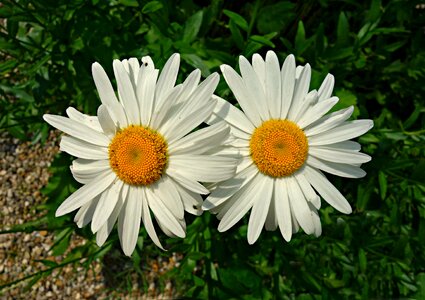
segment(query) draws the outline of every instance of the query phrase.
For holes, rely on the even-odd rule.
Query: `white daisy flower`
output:
[[[104,69],[97,63],[92,64],[92,73],[102,104],[99,108],[97,116],[87,116],[71,107],[67,109],[67,117],[44,114],[45,121],[67,134],[61,140],[60,149],[76,157],[71,167],[74,178],[84,185],[65,200],[56,211],[56,216],[62,216],[79,208],[74,220],[80,228],[91,222],[92,232],[97,233],[96,240],[99,247],[105,242],[117,219],[119,236],[124,253],[131,256],[137,241],[141,220],[154,243],[163,249],[154,228],[151,216],[151,210],[159,226],[168,236],[185,238],[185,228],[184,211],[197,215],[201,214],[202,195],[210,192],[197,181],[213,182],[225,180],[233,176],[236,168],[236,159],[205,154],[228,138],[229,128],[224,122],[189,133],[207,119],[216,105],[216,101],[211,97],[220,78],[216,72],[200,83],[200,70],[193,71],[182,84],[175,86],[180,60],[179,54],[174,54],[167,62],[159,76],[150,57],[143,57],[141,66],[136,58],[121,61],[114,60],[113,67],[118,87],[118,99]]]
[[[279,227],[282,235],[288,242],[300,226],[305,233],[319,236],[321,232],[321,225],[318,213],[321,203],[319,195],[340,212],[348,214],[352,211],[350,205],[342,194],[327,180],[322,171],[347,178],[362,178],[366,173],[359,166],[372,158],[360,152],[360,144],[349,140],[367,132],[373,125],[372,120],[361,120],[347,121],[353,111],[352,107],[325,115],[338,101],[338,97],[331,97],[335,78],[329,74],[318,91],[309,89],[311,70],[309,65],[296,67],[293,55],[288,56],[281,69],[275,52],[268,51],[265,61],[259,54],[254,54],[251,65],[245,57],[240,56],[239,65],[242,77],[228,65],[220,66],[225,79],[236,98],[243,112],[219,97],[212,116],[206,123],[214,124],[223,120],[229,124],[234,140],[230,142],[217,153],[240,159],[235,177],[217,184],[203,205],[203,209],[218,214],[220,222],[217,230],[224,232],[233,226],[252,208],[248,225],[248,241],[251,245],[257,240],[264,225],[267,230],[274,230]]]

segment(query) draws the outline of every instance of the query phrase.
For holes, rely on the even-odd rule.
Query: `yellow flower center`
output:
[[[308,143],[307,138],[303,131],[294,123],[288,120],[269,120],[264,122],[261,126],[255,129],[250,141],[250,153],[253,160],[258,168],[263,174],[273,177],[281,177],[291,175],[303,165],[308,155]]]
[[[159,179],[167,165],[168,159],[167,148],[167,144],[163,137],[157,132],[146,127],[130,125],[130,126],[118,132],[113,139],[109,146],[109,158],[111,167],[121,180],[128,184],[135,185],[150,185]]]

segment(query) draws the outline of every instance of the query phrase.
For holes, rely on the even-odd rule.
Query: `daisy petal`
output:
[[[116,180],[108,189],[108,190],[103,193],[99,201],[95,211],[93,217],[91,225],[91,229],[94,234],[96,232],[105,224],[112,213],[116,205],[121,192],[121,189],[124,183],[120,180]]]
[[[68,107],[66,110],[66,113],[70,119],[76,121],[93,129],[97,131],[102,132],[102,128],[97,117],[84,114],[72,107]]]
[[[142,188],[140,187],[130,186],[128,193],[128,197],[123,208],[125,216],[123,220],[121,242],[123,251],[126,256],[131,256],[136,246],[137,241],[139,233],[142,211]]]
[[[245,84],[246,91],[250,97],[254,99],[253,103],[255,106],[258,113],[263,121],[267,120],[271,117],[267,108],[266,95],[265,95],[263,86],[261,85],[258,77],[248,60],[245,57],[241,56],[239,58],[239,67],[241,72],[242,78]]]
[[[162,71],[159,77],[157,82],[155,99],[156,99],[156,105],[161,105],[166,99],[170,93],[174,86],[176,81],[180,63],[180,56],[177,52],[169,58],[164,66]]]
[[[330,97],[332,93],[335,81],[334,76],[330,74],[327,74],[327,75],[319,89],[318,93],[319,97],[319,102],[324,100],[330,98]]]
[[[102,147],[90,144],[76,138],[68,136],[62,136],[60,144],[60,150],[79,158],[88,159],[104,160],[109,158],[108,150],[106,147]]]
[[[216,156],[204,155],[175,155],[170,157],[169,168],[178,169],[185,177],[195,181],[210,182],[216,182],[228,179],[235,174],[237,159]]]
[[[276,55],[273,51],[268,51],[266,57],[266,64],[265,88],[266,98],[268,106],[270,117],[276,119],[280,118],[281,106],[281,83],[280,68],[278,59]]]
[[[296,81],[293,97],[291,104],[291,106],[288,113],[287,119],[292,120],[294,120],[297,115],[303,100],[304,100],[305,96],[307,95],[310,83],[311,75],[311,68],[309,64],[306,64],[306,65],[301,72],[299,80]]]
[[[227,231],[229,229],[239,221],[248,211],[256,201],[262,201],[262,195],[259,191],[264,191],[266,181],[266,177],[261,174],[257,174],[249,183],[238,191],[232,198],[234,198],[234,202],[232,206],[226,211],[221,220],[217,229],[221,232]]]
[[[142,207],[143,205],[142,212],[142,219],[147,232],[149,236],[155,244],[156,245],[163,250],[165,250],[162,245],[156,233],[152,220],[149,207],[148,205],[148,201],[145,188],[144,190],[143,188],[142,201]]]
[[[289,55],[285,60],[281,72],[281,90],[282,94],[281,98],[282,100],[280,116],[281,119],[286,119],[289,110],[291,106],[295,85],[295,58],[293,55]]]
[[[350,178],[361,178],[365,176],[366,172],[360,168],[356,166],[345,164],[336,163],[328,161],[324,161],[313,156],[309,155],[307,159],[307,164],[311,166],[324,171],[331,174],[343,177]]]
[[[266,66],[265,62],[262,57],[258,54],[257,53],[253,55],[252,60],[252,66],[258,77],[263,87],[265,88],[266,74]]]
[[[102,104],[102,105],[99,106],[98,111],[98,117],[99,123],[104,133],[109,136],[114,136],[116,131],[116,127],[114,122],[111,117],[106,106]]]
[[[369,155],[355,151],[341,150],[329,147],[325,148],[326,147],[311,147],[309,150],[309,154],[314,156],[320,159],[328,161],[337,163],[354,164],[360,164],[368,162],[372,159]]]
[[[44,120],[52,126],[74,137],[95,145],[107,147],[109,146],[110,140],[107,136],[91,128],[71,119],[62,116],[45,114],[43,117]]]
[[[304,129],[305,135],[310,136],[324,132],[333,128],[341,124],[345,121],[350,117],[354,110],[354,106],[329,114],[310,124]]]
[[[263,190],[258,192],[261,194],[261,201],[255,201],[252,208],[248,226],[248,243],[251,244],[255,243],[259,236],[261,232],[265,222],[270,206],[273,190],[273,179],[266,176],[265,184],[263,186]]]
[[[276,214],[278,222],[279,227],[282,235],[285,240],[289,242],[292,236],[292,230],[291,211],[289,202],[288,187],[286,180],[286,178],[275,178],[274,192],[275,196]]]
[[[155,69],[152,69],[151,65],[146,66],[143,64],[139,73],[136,90],[136,94],[140,108],[140,119],[141,125],[148,126],[150,122],[153,111],[154,105],[154,99],[156,83],[159,71]]]
[[[256,129],[251,122],[246,116],[243,112],[236,108],[228,102],[221,98],[217,96],[213,95],[213,99],[217,100],[216,105],[210,118],[205,121],[211,125],[223,120],[231,126],[231,130],[234,135],[241,138],[248,139],[250,138],[250,134]]]
[[[115,123],[119,124],[120,127],[126,127],[128,124],[126,115],[124,109],[120,103],[119,103],[114,90],[108,77],[102,66],[97,62],[92,64],[92,74],[94,81],[102,103],[107,107],[109,111],[111,116]]]
[[[70,168],[73,176],[79,183],[86,184],[90,182],[95,178],[101,173],[110,168],[109,163],[108,165],[100,167],[93,168],[79,169],[74,169],[74,165],[73,164]]]
[[[311,216],[311,212],[309,208],[303,193],[294,177],[289,175],[287,178],[288,192],[291,209],[294,213],[296,219],[299,224],[306,234],[310,234],[314,233],[314,225]]]
[[[96,238],[96,242],[99,247],[101,247],[105,242],[113,228],[115,224],[123,206],[125,198],[128,192],[128,185],[123,185],[121,192],[119,196],[116,204],[110,216],[103,226],[97,231]]]
[[[73,211],[88,202],[101,193],[107,189],[116,178],[116,174],[109,170],[103,172],[89,183],[85,185],[80,188],[75,192],[68,197],[59,207],[56,212],[55,216],[57,217],[62,216],[68,213]]]
[[[138,125],[140,122],[139,108],[135,94],[135,89],[131,82],[129,75],[126,71],[122,63],[118,60],[114,60],[113,65],[114,73],[117,81],[118,89],[119,96],[127,114],[128,119],[129,123]]]
[[[311,203],[316,209],[320,209],[321,204],[320,202],[320,198],[313,189],[303,173],[304,172],[299,172],[294,174],[294,176],[304,195],[307,201]]]
[[[302,115],[302,117],[297,121],[297,125],[302,129],[309,125],[320,118],[325,114],[339,101],[338,97],[333,97],[319,102],[315,105],[309,109],[308,109],[306,113]]]
[[[98,202],[100,198],[100,194],[90,201],[81,206],[76,214],[74,218],[74,220],[79,228],[81,228],[87,225],[87,224],[91,222],[95,210]]]
[[[181,225],[172,213],[157,196],[154,192],[149,189],[145,189],[149,205],[156,218],[169,230],[177,237],[184,238],[186,234],[184,230]]]
[[[260,116],[256,108],[255,100],[252,96],[247,93],[244,81],[234,69],[227,65],[221,65],[221,70],[226,81],[236,98],[242,109],[251,122],[256,126],[260,126],[261,122]]]
[[[202,215],[203,211],[201,207],[202,205],[203,200],[201,196],[197,193],[195,193],[183,187],[179,184],[175,182],[175,185],[178,191],[183,202],[184,208],[187,212],[197,216]]]
[[[177,219],[184,219],[184,207],[178,191],[176,187],[174,182],[167,176],[162,176],[158,182],[157,182],[153,188],[154,194],[155,192],[157,196],[164,204],[174,215]]]
[[[193,192],[201,194],[208,194],[209,192],[205,187],[196,181],[193,180],[188,178],[184,175],[183,170],[178,169],[174,169],[168,166],[167,171],[167,175],[171,177],[172,179],[176,181],[184,187]]]
[[[330,144],[339,142],[351,139],[359,136],[363,134],[369,130],[373,127],[373,120],[356,120],[354,121],[349,121],[337,127],[322,133],[312,136],[308,137],[310,146],[316,146]]]
[[[265,229],[268,231],[273,231],[277,229],[278,225],[278,223],[276,211],[276,206],[275,201],[276,203],[276,198],[273,190],[273,196],[272,194],[270,205],[266,219],[265,224]]]
[[[352,210],[350,205],[343,195],[327,180],[325,176],[315,169],[305,165],[305,175],[310,183],[314,188],[323,198],[327,202],[336,209],[341,212],[347,214],[351,214]]]

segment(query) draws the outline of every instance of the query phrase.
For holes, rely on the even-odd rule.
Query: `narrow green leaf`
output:
[[[387,188],[387,179],[385,173],[384,173],[381,171],[379,171],[378,180],[379,180],[380,192],[381,199],[385,200],[384,199],[386,198]]]
[[[339,16],[337,28],[337,45],[344,46],[348,44],[349,40],[349,24],[344,12],[341,12]]]
[[[151,13],[152,13],[159,10],[163,8],[163,4],[158,1],[152,1],[150,2],[149,2],[145,5],[144,5],[142,9],[142,13],[146,14]]]
[[[199,31],[202,24],[203,16],[203,11],[201,10],[196,13],[189,18],[186,22],[183,35],[183,41],[190,43],[191,42],[195,39]]]
[[[232,20],[243,30],[247,32],[249,27],[248,24],[248,22],[240,15],[236,13],[225,9],[224,11],[223,9],[223,13],[229,17]]]

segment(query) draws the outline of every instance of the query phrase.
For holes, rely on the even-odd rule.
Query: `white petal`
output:
[[[225,180],[231,178],[235,173],[237,160],[232,158],[204,155],[174,155],[169,158],[169,168],[178,169],[185,177],[195,181],[210,182],[216,182]]]
[[[184,208],[186,211],[197,216],[202,215],[203,211],[201,207],[203,201],[201,196],[197,193],[195,193],[181,186],[180,184],[176,183],[175,185],[179,192],[181,198],[183,202]]]
[[[311,69],[309,64],[306,64],[306,65],[301,72],[299,80],[296,81],[293,98],[292,101],[291,106],[288,113],[287,119],[293,120],[296,116],[303,101],[308,92],[311,76]]]
[[[305,97],[301,102],[302,102],[296,115],[291,121],[295,122],[297,125],[301,118],[304,118],[306,114],[308,114],[313,107],[317,102],[318,97],[317,95],[317,91],[315,90],[311,90]]]
[[[223,120],[228,123],[231,127],[231,132],[236,136],[241,138],[250,139],[251,133],[256,129],[251,122],[244,113],[223,99],[217,96],[213,95],[213,98],[217,100],[216,105],[210,118],[205,122],[211,125]]]
[[[357,152],[361,150],[361,146],[359,143],[352,141],[342,141],[344,142],[339,142],[337,143],[320,146],[312,146],[315,148],[327,149],[339,151],[353,151]]]
[[[124,217],[122,226],[122,237],[121,241],[124,254],[127,256],[131,256],[135,248],[139,234],[140,226],[142,211],[142,188],[140,187],[130,186],[128,193],[128,197],[123,208],[124,212]]]
[[[105,169],[110,166],[109,161],[110,160],[90,160],[78,158],[78,159],[73,160],[72,165],[73,170],[78,172],[83,171],[95,169]]]
[[[90,182],[90,183],[83,186],[76,191],[67,198],[59,207],[56,212],[55,216],[58,217],[66,214],[73,211],[88,202],[101,193],[114,181],[116,177],[115,173],[114,173],[109,170],[107,170],[101,174]]]
[[[132,84],[129,75],[126,71],[123,64],[118,60],[114,60],[113,65],[114,73],[117,80],[118,90],[120,96],[121,102],[124,107],[130,124],[134,124],[139,125],[140,121],[139,109],[136,98],[134,86]]]
[[[226,211],[221,220],[218,227],[218,231],[223,232],[229,229],[239,221],[248,211],[252,206],[255,201],[261,201],[261,197],[262,195],[258,192],[263,190],[265,185],[267,181],[266,177],[261,174],[257,174],[247,185],[242,188],[232,197],[235,201],[231,207]]]
[[[180,55],[177,53],[171,56],[168,60],[164,66],[162,71],[158,79],[156,90],[156,95],[155,97],[156,101],[156,105],[161,105],[163,101],[165,101],[167,97],[170,93],[176,82],[177,76],[179,69],[180,59]]]
[[[306,178],[302,171],[294,174],[294,176],[298,183],[307,201],[311,203],[316,209],[320,209],[321,204],[320,199],[320,198],[316,193]]]
[[[108,109],[113,120],[122,128],[128,126],[127,117],[123,107],[118,101],[113,88],[109,79],[106,73],[100,64],[96,62],[92,64],[92,75],[102,103],[107,106]]]
[[[303,130],[307,136],[311,136],[331,129],[341,124],[345,121],[350,117],[354,110],[353,106],[349,107],[349,108],[337,111],[325,116],[309,125]]]
[[[183,171],[179,169],[175,169],[168,167],[166,172],[168,176],[169,176],[174,180],[176,181],[184,187],[196,193],[203,194],[207,194],[210,192],[205,187],[196,181],[193,180],[186,177]]]
[[[136,94],[140,108],[140,114],[141,124],[145,126],[149,126],[154,106],[154,98],[156,85],[156,81],[158,77],[158,70],[152,68],[150,65],[146,66],[143,64],[140,71],[137,83]]]
[[[95,197],[95,198],[81,206],[74,218],[74,220],[79,228],[81,228],[85,226],[91,221],[98,202],[100,198],[100,195],[99,195]]]
[[[102,147],[87,143],[83,141],[73,137],[67,136],[62,136],[60,144],[60,150],[65,152],[76,157],[87,159],[103,160],[108,159],[109,155],[108,152],[108,148]]]
[[[181,225],[176,218],[168,208],[164,205],[162,201],[159,200],[157,196],[154,192],[147,188],[145,189],[147,196],[149,206],[156,217],[162,224],[165,227],[178,237],[184,238],[186,234],[184,230]]]
[[[105,242],[113,228],[115,224],[123,206],[125,199],[126,196],[128,192],[129,185],[123,185],[121,192],[118,198],[118,200],[110,216],[107,221],[99,230],[96,235],[96,242],[99,247],[101,247]]]
[[[291,54],[286,58],[282,67],[281,74],[281,87],[282,97],[281,95],[282,103],[280,117],[282,119],[286,119],[289,110],[291,106],[294,91],[295,87],[295,57]]]
[[[259,190],[260,197],[257,197],[257,201],[254,202],[249,221],[248,228],[248,243],[251,244],[255,243],[259,236],[261,232],[265,222],[268,212],[270,208],[270,202],[272,197],[273,189],[273,179],[269,177],[265,176],[266,180],[265,184],[262,186],[262,190]]]
[[[186,154],[202,154],[210,150],[217,148],[217,145],[223,144],[228,138],[230,128],[225,122],[221,122],[214,125],[203,128],[191,133],[180,139],[174,142],[169,144],[168,149],[169,155]]]
[[[235,193],[243,188],[247,184],[248,184],[255,175],[258,174],[258,169],[254,166],[252,166],[247,168],[241,172],[235,175],[234,177],[219,184],[217,188],[213,190],[206,200],[204,202],[202,208],[205,210],[209,210],[220,205],[235,194]]]
[[[281,81],[280,68],[278,59],[276,55],[273,51],[268,51],[266,57],[266,63],[265,90],[270,116],[275,119],[280,119],[281,105],[282,104],[281,97]]]
[[[136,87],[140,66],[137,58],[133,57],[128,60],[129,66],[129,71],[130,79],[133,85],[133,87]]]
[[[305,128],[307,126],[311,124],[320,118],[330,110],[339,100],[336,96],[331,98],[327,99],[317,103],[317,104],[307,110],[305,114],[297,121],[297,125],[301,128]]]
[[[191,115],[181,120],[175,124],[174,130],[167,132],[162,132],[162,128],[159,128],[159,130],[164,136],[168,141],[170,143],[179,139],[187,134],[207,119],[211,114],[215,105],[215,101],[212,100],[205,103],[203,107],[200,108],[193,111]]]
[[[176,218],[180,219],[184,219],[184,207],[179,193],[175,185],[176,185],[168,176],[164,175],[153,187],[153,191],[156,195],[159,200],[163,202],[166,207],[171,211]]]
[[[275,181],[274,190],[275,200],[276,214],[279,227],[282,235],[285,240],[289,242],[291,239],[292,234],[292,230],[291,211],[289,202],[288,187],[286,182],[286,178],[276,178]]]
[[[241,73],[243,81],[244,81],[246,90],[250,98],[255,99],[251,102],[253,102],[256,108],[258,113],[263,121],[270,119],[270,115],[267,107],[266,96],[264,92],[263,86],[261,85],[260,80],[249,62],[245,57],[241,56],[239,58],[239,66]]]
[[[318,171],[308,166],[305,166],[305,173],[304,173],[308,180],[314,188],[323,198],[327,202],[336,209],[341,212],[347,214],[351,214],[352,210],[350,205],[343,195],[327,180],[325,176]]]
[[[165,250],[162,245],[156,233],[152,220],[148,203],[149,201],[146,194],[146,189],[143,189],[142,199],[142,203],[143,207],[142,210],[142,217],[144,225],[148,234],[152,240],[155,244],[156,245],[163,250]]]
[[[69,107],[66,109],[66,113],[70,119],[76,121],[93,129],[97,131],[101,132],[103,131],[99,122],[98,118],[95,116],[90,116],[82,113],[72,107]]]
[[[288,190],[289,200],[291,208],[294,213],[295,217],[299,224],[306,234],[310,234],[314,233],[314,226],[313,221],[311,217],[311,212],[304,196],[297,182],[293,176],[289,176],[287,179]]]
[[[123,185],[122,181],[118,179],[103,193],[99,201],[95,211],[93,217],[91,225],[91,229],[93,233],[97,232],[101,226],[105,224],[112,213],[117,203]]]
[[[311,211],[311,214],[314,226],[315,227],[314,231],[314,235],[317,237],[321,236],[322,230],[320,218],[317,211],[313,209]]]
[[[74,162],[70,167],[73,176],[79,183],[86,184],[90,182],[106,170],[110,168],[109,164],[105,166],[81,169],[74,169]]]
[[[176,102],[176,100],[178,97],[182,89],[182,85],[178,86],[177,86],[171,91],[166,100],[162,101],[163,102],[159,105],[155,102],[154,112],[151,117],[150,125],[152,129],[158,130],[166,117],[170,110]]]
[[[44,120],[52,126],[68,134],[77,138],[85,141],[92,144],[108,147],[111,140],[105,135],[93,129],[78,122],[65,117],[54,115],[45,114],[43,117]]]
[[[314,156],[309,155],[307,159],[307,164],[318,169],[320,169],[328,173],[343,177],[350,178],[361,178],[365,176],[366,172],[359,167],[347,164],[334,163],[329,161],[325,161],[314,157]]]
[[[309,148],[309,154],[321,159],[328,161],[339,163],[352,164],[360,164],[368,162],[372,159],[369,155],[355,151],[340,150],[336,148],[326,147],[315,146]]]
[[[100,125],[104,133],[109,136],[114,136],[116,131],[116,127],[114,122],[111,117],[106,106],[102,104],[102,105],[99,106],[98,111],[98,117]]]
[[[278,222],[276,212],[276,198],[274,190],[271,199],[270,206],[268,210],[268,212],[265,223],[265,229],[268,231],[272,231],[276,230],[278,226]],[[274,186],[274,188],[273,191],[275,188]]]
[[[252,57],[252,66],[258,77],[261,83],[265,90],[266,72],[266,66],[265,62],[261,56],[259,54],[255,53]]]
[[[330,97],[332,93],[335,81],[334,76],[331,74],[327,74],[327,75],[319,89],[319,93],[318,91],[319,97],[319,102],[324,100],[330,98]]]
[[[245,113],[248,118],[255,126],[259,126],[262,122],[261,121],[260,116],[257,110],[255,100],[252,96],[248,94],[244,81],[236,71],[227,65],[221,65],[221,70],[226,81],[233,93],[236,99]]]
[[[329,144],[335,143],[347,140],[357,137],[363,134],[369,130],[373,127],[373,120],[356,120],[354,121],[349,121],[337,127],[317,135],[311,136],[308,137],[309,145],[314,146],[324,145]]]
[[[182,86],[182,92],[179,96],[177,102],[184,102],[188,100],[191,94],[193,94],[197,87],[199,83],[201,75],[201,71],[199,69],[195,69],[197,70],[192,71],[183,83]]]

